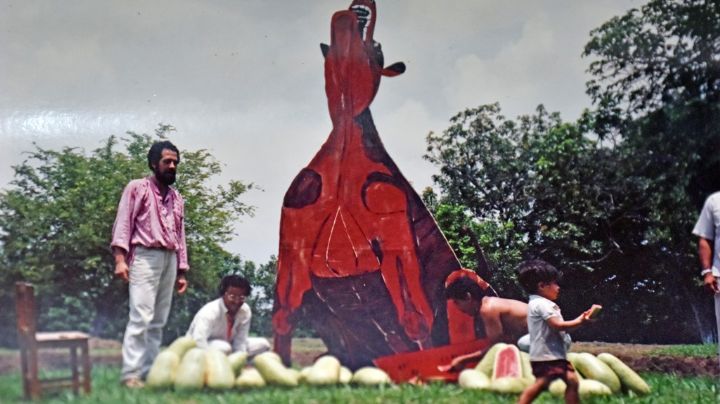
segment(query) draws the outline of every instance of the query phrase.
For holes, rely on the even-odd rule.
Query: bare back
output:
[[[485,326],[487,336],[491,341],[495,342],[499,341],[514,342],[521,336],[528,332],[527,322],[528,306],[525,302],[509,299],[488,296],[483,298],[479,313]]]

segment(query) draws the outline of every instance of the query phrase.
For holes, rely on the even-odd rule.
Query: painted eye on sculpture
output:
[[[363,40],[366,40],[367,30],[368,25],[372,18],[372,11],[369,6],[359,5],[351,6],[351,10],[356,14],[358,22],[358,28],[362,36]]]
[[[351,11],[352,11],[357,15],[358,19],[358,20],[362,20],[367,21],[371,18],[372,14],[372,12],[370,8],[366,6],[362,5],[356,5],[351,7]]]

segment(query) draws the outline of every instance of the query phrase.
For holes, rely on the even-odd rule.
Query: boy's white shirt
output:
[[[563,331],[555,331],[546,321],[552,317],[558,317],[563,320],[560,308],[557,304],[550,300],[541,296],[532,294],[529,298],[528,309],[528,326],[530,338],[530,360],[535,362],[566,359],[566,353],[570,343],[570,338],[569,334]]]

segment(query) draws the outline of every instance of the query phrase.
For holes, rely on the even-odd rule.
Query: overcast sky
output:
[[[256,183],[265,190],[248,193],[244,201],[257,207],[255,218],[246,217],[236,225],[237,234],[227,249],[259,264],[277,252],[281,199],[295,175],[309,162],[332,130],[324,95],[323,62],[318,43],[329,42],[329,23],[332,12],[349,7],[349,0],[204,0],[104,1],[0,0],[0,187],[7,187],[14,174],[10,166],[23,161],[22,151],[32,150],[32,141],[45,148],[81,146],[91,151],[111,134],[122,135],[128,130],[151,134],[159,122],[173,124],[178,130],[170,139],[182,149],[208,148],[225,166],[221,182],[233,179]],[[391,157],[418,192],[430,184],[435,168],[422,159],[427,133],[446,129],[450,117],[463,109],[498,101],[507,117],[530,113],[540,103],[574,121],[591,102],[584,93],[588,61],[580,57],[590,30],[616,15],[645,3],[637,0],[379,0],[375,39],[383,45],[386,64],[402,61],[408,66],[406,74],[383,81],[371,108],[378,131]]]

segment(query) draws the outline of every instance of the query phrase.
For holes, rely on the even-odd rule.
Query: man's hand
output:
[[[699,237],[698,242],[698,254],[700,267],[704,269],[711,269],[713,264],[713,247],[712,240],[703,237]],[[712,293],[720,293],[717,281],[710,270],[703,275],[703,283],[705,288]]]
[[[130,282],[129,281],[129,268],[126,262],[122,261],[123,262],[118,262],[115,267],[114,276],[122,280],[126,283]]]
[[[438,365],[437,368],[440,372],[449,372],[453,370],[454,368],[455,367],[451,364],[447,364],[445,365]]]
[[[184,273],[181,273],[177,275],[176,281],[176,285],[178,294],[182,294],[186,291],[188,284],[188,282]]]
[[[478,360],[486,354],[489,349],[486,349],[458,356],[454,358],[449,364],[444,365],[440,365],[437,367],[439,371],[446,372],[453,371],[451,372],[456,372],[461,370],[465,367],[467,363],[474,360]]]
[[[119,247],[114,246],[112,249],[113,256],[115,261],[115,267],[114,276],[122,280],[126,283],[130,282],[129,281],[129,268],[125,259],[126,255],[126,251]]]
[[[465,358],[461,356],[461,357],[454,358],[449,364],[437,366],[437,369],[442,372],[455,372],[460,370],[465,361]]]
[[[703,281],[704,285],[709,292],[713,293],[720,293],[720,288],[718,285],[718,283],[712,273],[706,273],[704,276]]]

